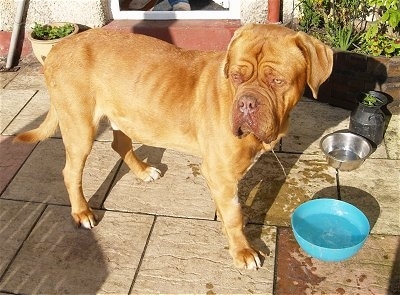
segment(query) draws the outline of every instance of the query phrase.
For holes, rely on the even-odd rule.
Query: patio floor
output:
[[[323,262],[310,257],[301,250],[295,240],[290,227],[290,217],[295,207],[308,200],[320,197],[337,197],[336,174],[333,168],[328,167],[319,147],[319,141],[325,134],[348,127],[350,111],[303,98],[292,114],[291,130],[276,153],[285,169],[286,178],[280,165],[271,153],[264,154],[239,184],[240,196],[248,222],[246,232],[257,249],[267,254],[259,271],[235,269],[227,250],[227,239],[222,235],[220,222],[216,220],[214,206],[204,180],[199,173],[200,159],[173,151],[135,144],[139,157],[153,163],[165,174],[160,180],[149,184],[136,180],[110,146],[112,133],[106,121],[102,123],[84,174],[84,193],[102,221],[92,230],[76,229],[71,222],[69,203],[61,172],[64,164],[64,150],[60,134],[36,145],[12,144],[15,133],[39,126],[48,109],[49,103],[40,64],[27,55],[18,72],[0,72],[1,95],[0,114],[0,294],[68,293],[73,294],[138,294],[173,293],[240,294],[400,294],[400,114],[393,114],[389,122],[384,142],[357,170],[339,173],[341,198],[355,205],[367,215],[371,225],[371,234],[361,251],[349,260],[336,263]]]

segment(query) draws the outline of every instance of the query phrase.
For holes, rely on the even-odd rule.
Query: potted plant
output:
[[[358,134],[368,139],[377,146],[381,143],[383,138],[385,125],[385,115],[381,109],[388,101],[386,96],[382,93],[375,91],[368,91],[360,96],[358,105],[352,112],[350,118],[349,130],[354,133]]]
[[[365,106],[372,107],[380,107],[384,105],[387,100],[382,95],[375,91],[370,91],[368,92],[363,94],[362,98],[360,99],[360,103]]]
[[[78,33],[79,29],[78,25],[73,23],[59,22],[55,23],[47,24],[43,25],[36,22],[31,32],[28,37],[31,42],[33,52],[36,57],[43,66],[44,61],[51,49],[55,44],[64,38],[66,38]]]

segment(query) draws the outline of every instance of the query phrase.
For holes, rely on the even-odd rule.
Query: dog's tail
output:
[[[59,119],[58,121],[57,113],[53,106],[51,105],[48,113],[45,119],[38,128],[25,132],[18,134],[14,140],[16,142],[35,143],[43,140],[48,138],[53,135],[58,125]]]

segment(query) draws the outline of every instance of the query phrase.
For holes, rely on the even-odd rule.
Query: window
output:
[[[114,20],[121,19],[148,20],[162,20],[185,19],[240,19],[240,0],[214,0],[215,3],[221,6],[224,10],[202,10],[180,11],[161,11],[157,10],[151,11],[129,10],[121,9],[120,0],[111,0],[111,9],[112,15]],[[195,0],[190,2],[196,2]]]

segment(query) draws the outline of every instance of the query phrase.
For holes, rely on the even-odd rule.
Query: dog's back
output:
[[[216,86],[222,87],[223,82],[214,80],[223,79],[223,52],[204,52],[185,50],[157,39],[139,34],[124,33],[100,29],[92,29],[62,41],[52,49],[45,62],[45,79],[51,99],[51,107],[48,117],[40,127],[27,133],[20,134],[16,140],[34,142],[50,137],[58,125],[59,116],[65,113],[80,114],[95,131],[100,119],[105,116],[112,122],[115,128],[123,130],[142,143],[165,146],[200,154],[194,138],[198,135],[190,133],[200,128],[193,128],[193,115],[202,112],[205,107],[218,112],[218,102],[207,100],[211,91],[215,97]],[[203,101],[194,98],[204,97]],[[172,106],[180,108],[171,110]],[[187,138],[182,141],[182,135]]]

